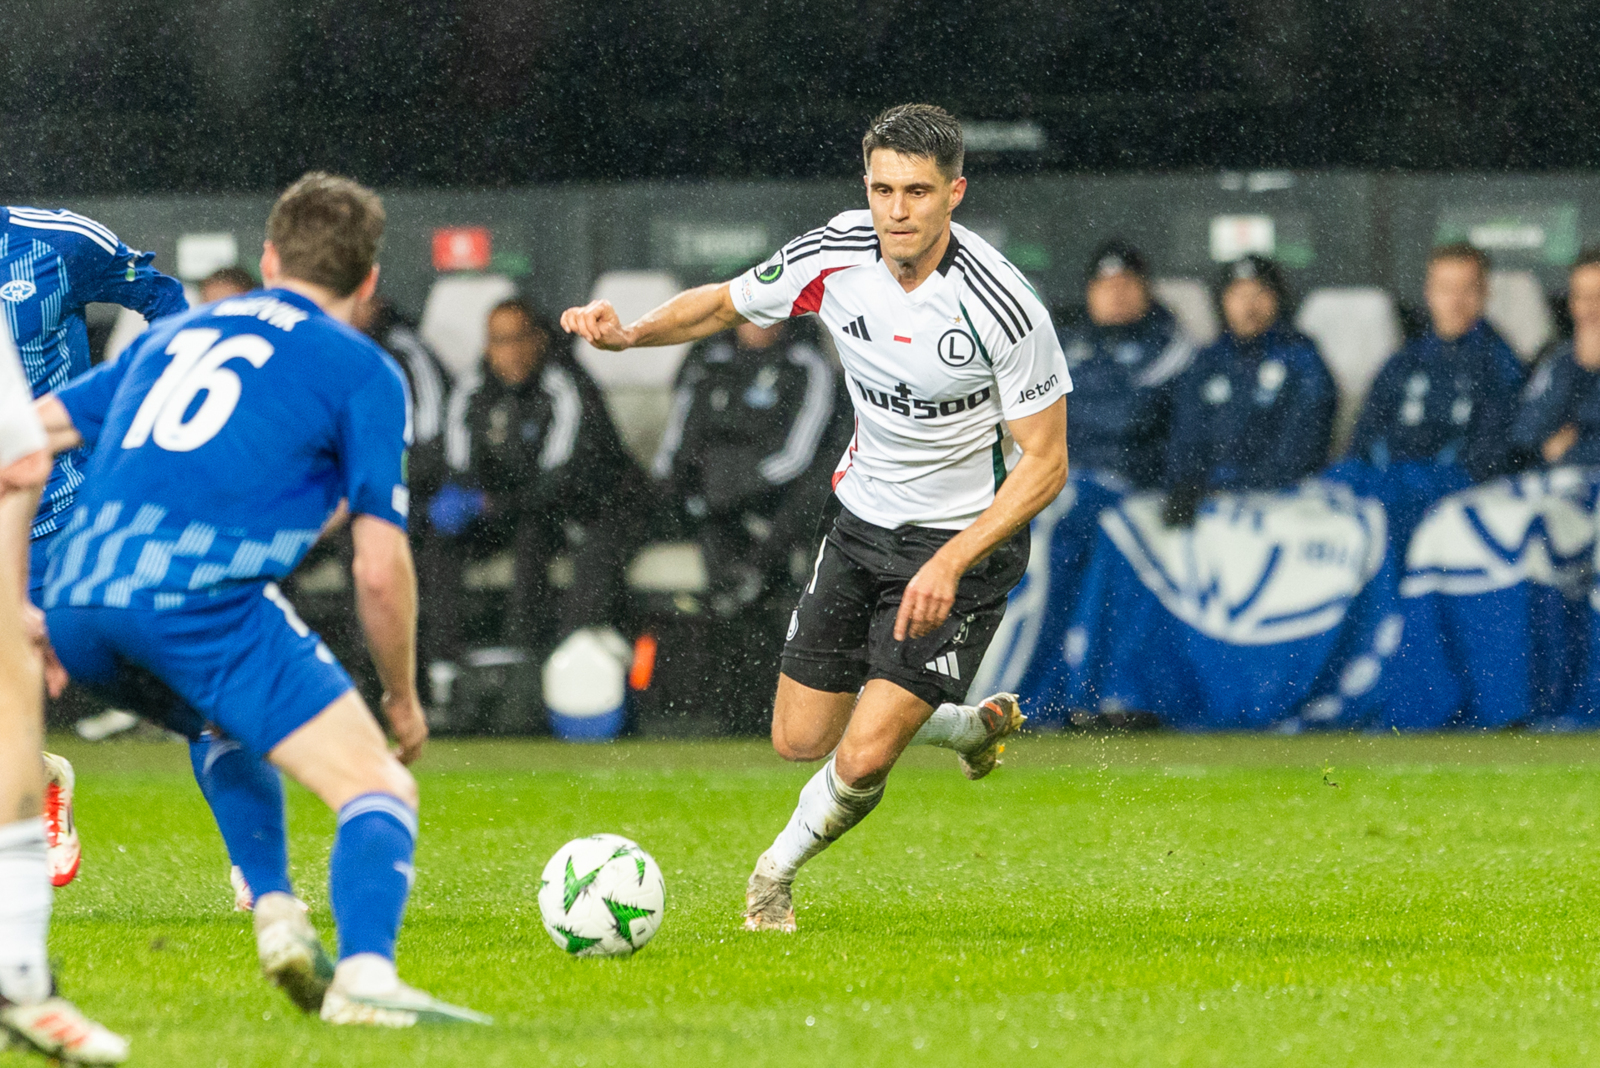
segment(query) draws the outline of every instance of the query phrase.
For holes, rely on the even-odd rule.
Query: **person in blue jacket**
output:
[[[1204,495],[1217,490],[1272,490],[1287,487],[1321,468],[1328,457],[1337,388],[1315,344],[1287,322],[1289,295],[1280,267],[1267,257],[1247,256],[1225,266],[1218,281],[1217,296],[1226,329],[1218,340],[1201,350],[1173,386],[1172,425],[1166,453],[1163,487],[1167,493],[1165,516],[1169,525],[1190,526]]]
[[[1135,247],[1115,238],[1099,246],[1085,271],[1087,313],[1057,331],[1076,387],[1068,429],[1069,452],[1075,469],[1114,474],[1143,489],[1160,484],[1171,408],[1171,383],[1193,360],[1195,346],[1170,312],[1151,298],[1146,258]]]
[[[1490,265],[1486,253],[1466,243],[1439,246],[1429,256],[1424,293],[1430,319],[1429,331],[1406,342],[1383,366],[1364,404],[1350,446],[1349,455],[1382,471],[1402,461],[1460,467],[1473,482],[1483,481],[1508,471],[1511,459],[1509,432],[1525,374],[1519,359],[1484,317]]]
[[[1574,325],[1573,337],[1553,348],[1539,364],[1523,394],[1510,437],[1514,452],[1547,465],[1568,464],[1600,466],[1600,247],[1583,251],[1570,273],[1568,303]]]

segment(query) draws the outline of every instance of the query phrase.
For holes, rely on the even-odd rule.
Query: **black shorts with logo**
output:
[[[1031,543],[1025,527],[965,574],[958,585],[954,608],[945,623],[924,637],[897,642],[892,634],[905,587],[918,570],[958,532],[906,525],[892,530],[874,525],[841,508],[823,540],[811,579],[792,615],[782,659],[782,672],[800,684],[827,692],[856,693],[868,679],[887,679],[934,706],[963,698],[1004,614],[1008,595],[1026,571]]]

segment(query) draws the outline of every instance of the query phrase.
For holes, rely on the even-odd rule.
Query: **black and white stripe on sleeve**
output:
[[[414,403],[414,427],[417,444],[426,444],[436,439],[443,430],[446,403],[445,396],[446,388],[437,363],[416,334],[406,327],[397,326],[390,330],[385,340],[386,347],[401,357],[405,364],[412,387]]]
[[[571,375],[565,368],[553,364],[547,365],[541,377],[541,386],[552,404],[552,418],[541,449],[540,468],[548,472],[565,464],[572,458],[582,421],[583,407],[581,395]]]
[[[453,472],[465,472],[471,464],[471,433],[466,421],[472,400],[481,385],[481,380],[474,375],[461,381],[451,393],[448,404],[444,429],[446,462]]]

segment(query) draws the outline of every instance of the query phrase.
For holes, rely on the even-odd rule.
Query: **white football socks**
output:
[[[16,1004],[35,1004],[50,996],[51,986],[46,943],[52,900],[43,817],[37,817],[0,826],[0,996]]]
[[[788,824],[758,862],[757,873],[786,882],[792,880],[800,867],[869,814],[883,797],[884,784],[863,790],[852,788],[840,781],[835,772],[832,758],[802,789],[797,807]]]
[[[336,966],[334,980],[348,996],[377,997],[392,993],[399,982],[394,961],[375,953],[360,953],[341,959]]]
[[[987,736],[988,732],[976,708],[949,703],[939,705],[910,741],[909,745],[934,745],[965,753],[969,752]]]

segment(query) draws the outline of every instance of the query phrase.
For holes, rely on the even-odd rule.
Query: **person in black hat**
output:
[[[1315,344],[1287,322],[1290,295],[1279,265],[1263,256],[1247,256],[1224,267],[1215,290],[1225,327],[1218,340],[1201,350],[1173,387],[1172,431],[1168,443],[1163,481],[1167,493],[1166,518],[1169,525],[1190,526],[1203,496],[1214,490],[1271,490],[1285,488],[1321,468],[1328,458],[1337,389]]]
[[[1057,331],[1076,387],[1068,427],[1069,452],[1075,469],[1117,475],[1140,489],[1159,485],[1170,414],[1170,386],[1192,361],[1196,347],[1170,312],[1152,299],[1145,256],[1128,243],[1115,239],[1104,242],[1090,259],[1084,276],[1087,313]]]

